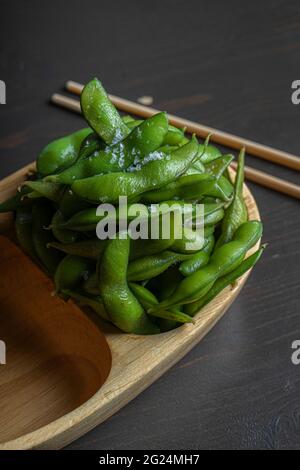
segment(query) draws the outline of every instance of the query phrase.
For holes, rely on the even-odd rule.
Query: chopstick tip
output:
[[[57,102],[59,98],[59,94],[57,93],[53,93],[50,98],[50,101],[55,103],[56,102]]]
[[[65,82],[65,87],[67,90],[71,88],[75,82],[71,80],[69,80]]]

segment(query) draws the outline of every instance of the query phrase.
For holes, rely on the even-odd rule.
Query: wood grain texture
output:
[[[2,272],[0,288],[0,325],[1,337],[5,341],[7,353],[6,364],[1,368],[0,383],[0,450],[4,443],[37,430],[76,409],[94,395],[105,381],[110,371],[111,363],[110,349],[101,331],[72,303],[67,303],[52,295],[54,285],[29,258],[13,243],[6,237],[0,235],[0,263]]]
[[[0,331],[8,349],[11,353],[0,379],[0,450],[17,449],[56,449],[65,446],[111,416],[151,384],[195,346],[221,318],[241,290],[250,272],[242,276],[234,285],[226,289],[195,316],[195,324],[187,324],[169,332],[153,336],[128,335],[109,325],[100,322],[99,327],[104,332],[107,344],[99,331],[98,337],[93,324],[79,315],[79,309],[63,303],[60,299],[51,297],[52,283],[4,236],[0,237],[0,258],[3,277],[0,293]],[[0,198],[7,198],[22,182],[28,171],[28,167],[0,182]],[[244,193],[249,219],[259,220],[260,216],[254,199],[245,184]],[[0,232],[5,233],[7,229],[7,217],[0,215]],[[249,251],[249,255],[257,249],[259,242]]]
[[[278,0],[242,2],[235,0],[227,2],[189,0],[188,4],[177,0],[142,2],[134,0],[128,3],[91,0],[87,2],[73,0],[72,9],[62,2],[12,2],[2,0],[0,38],[2,47],[0,61],[0,76],[7,84],[7,105],[0,107],[0,176],[4,177],[31,162],[49,140],[82,127],[80,117],[47,105],[47,99],[54,91],[61,92],[63,83],[71,77],[82,83],[97,75],[111,93],[134,100],[145,94],[155,97],[152,106],[299,155],[300,106],[291,104],[291,81],[299,79],[300,21],[300,6],[297,0]],[[299,202],[250,183],[264,222],[264,239],[269,245],[242,292],[221,321],[189,354],[160,379],[112,418],[70,445],[68,449],[148,449],[251,448],[300,449],[300,368],[291,363],[291,343],[300,337],[299,302],[300,254],[300,229]],[[248,156],[246,164],[299,184],[299,176],[290,171]]]

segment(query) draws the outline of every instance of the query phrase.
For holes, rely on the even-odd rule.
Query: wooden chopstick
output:
[[[300,199],[300,186],[282,179],[270,175],[266,173],[248,166],[245,166],[244,170],[246,179],[260,185],[271,189],[284,194],[288,195],[297,199]],[[232,162],[231,165],[235,170],[237,166],[237,162]]]
[[[169,122],[178,127],[186,127],[187,132],[194,133],[199,137],[206,138],[208,134],[213,134],[210,140],[230,148],[238,149],[245,147],[247,153],[266,160],[300,171],[300,158],[289,153],[272,148],[241,137],[236,136],[183,118],[178,117],[174,115],[168,114]],[[120,110],[140,116],[149,117],[159,112],[159,110],[130,101],[110,94],[109,96],[114,105]],[[79,95],[83,89],[83,85],[73,81],[67,81],[65,87],[70,92]]]
[[[300,186],[270,175],[261,171],[245,166],[245,177],[249,180],[263,186],[293,197],[300,200]],[[60,94],[54,93],[51,98],[51,101],[55,104],[62,107],[76,112],[81,114],[80,102],[76,99],[71,98]],[[128,108],[123,105],[121,109],[127,113],[137,114],[134,110],[136,105],[140,108],[145,108],[148,112],[148,108],[131,102],[128,103],[132,104]],[[144,117],[152,116],[154,113],[148,114],[149,113],[142,114],[140,110],[140,115]],[[231,166],[236,169],[236,164],[234,161]],[[128,100],[119,99],[126,102]],[[116,102],[113,103],[118,107]],[[72,84],[75,82],[67,82]],[[202,136],[206,138],[206,135]],[[211,139],[213,141],[213,135]],[[185,122],[189,121],[183,120]],[[159,111],[155,111],[155,113]]]

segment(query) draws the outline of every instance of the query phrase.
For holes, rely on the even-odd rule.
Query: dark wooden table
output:
[[[291,82],[300,78],[299,65],[300,43],[300,1],[188,1],[88,1],[52,2],[2,0],[0,34],[0,78],[7,84],[7,105],[0,105],[0,176],[4,177],[34,159],[43,145],[59,135],[73,131],[82,125],[80,117],[49,105],[47,101],[52,92],[60,91],[65,81],[71,79],[83,82],[98,75],[110,92],[134,100],[143,95],[153,95],[155,107],[289,151],[299,155],[300,106],[291,103]],[[190,353],[150,388],[109,420],[69,446],[69,449],[105,449],[300,448],[300,367],[291,363],[291,343],[300,338],[299,286],[300,268],[300,231],[299,202],[250,183],[259,206],[265,226],[264,240],[270,245],[238,299],[210,334]],[[249,157],[248,164],[299,183],[299,174]]]

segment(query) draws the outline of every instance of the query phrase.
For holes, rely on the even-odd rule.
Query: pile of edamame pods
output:
[[[111,322],[125,332],[139,334],[153,334],[170,330],[184,323],[193,322],[193,316],[223,289],[231,284],[253,266],[262,255],[263,246],[246,258],[247,251],[256,244],[263,234],[261,221],[248,221],[247,211],[243,197],[244,163],[244,149],[239,153],[237,174],[233,185],[227,170],[234,157],[229,154],[223,154],[207,140],[200,144],[195,137],[187,138],[184,130],[169,125],[166,113],[159,113],[145,120],[136,120],[130,116],[121,117],[109,99],[100,81],[94,78],[84,88],[81,95],[81,108],[88,127],[48,144],[37,157],[37,172],[22,184],[15,196],[0,204],[0,212],[14,211],[16,236],[23,250],[54,279],[56,293],[66,301],[71,298],[81,305],[89,306],[104,319]],[[133,239],[116,234],[112,239],[102,240],[96,237],[96,227],[102,216],[97,214],[97,206],[101,203],[114,204],[117,215],[119,196],[126,196],[130,204],[141,203],[150,208],[152,204],[190,204],[192,208],[198,204],[204,205],[203,247],[197,251],[188,249],[184,238]]]

